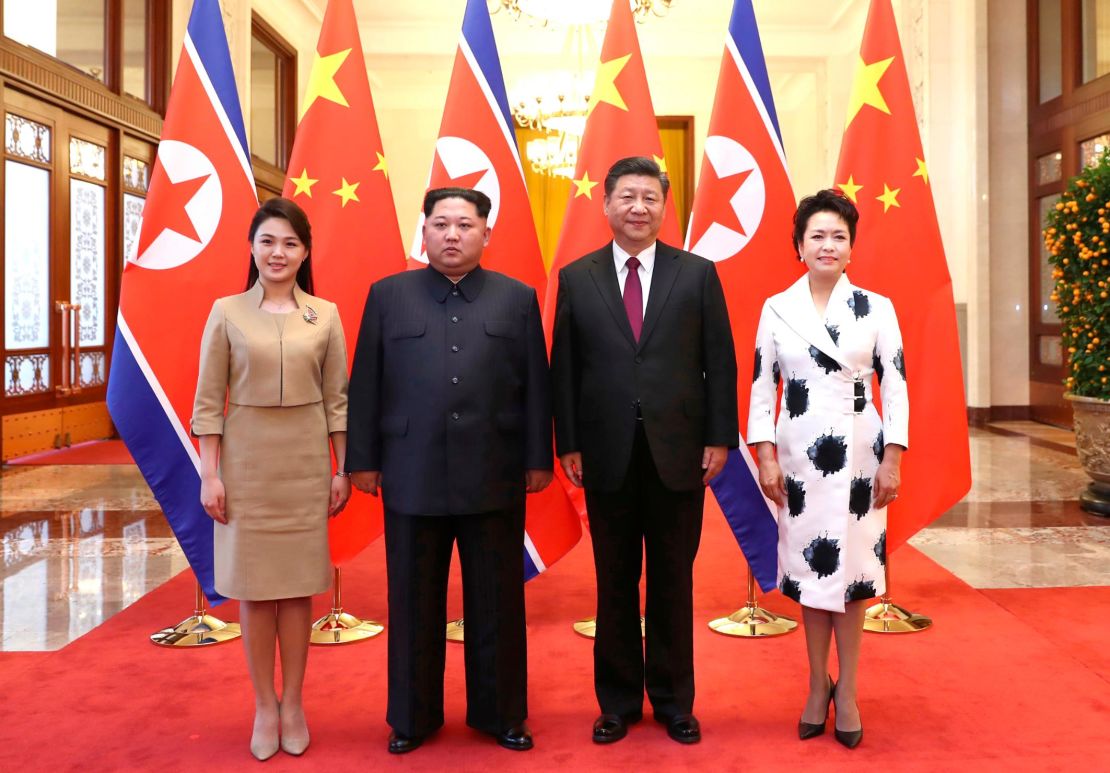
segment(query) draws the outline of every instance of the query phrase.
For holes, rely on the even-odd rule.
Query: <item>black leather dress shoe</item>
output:
[[[654,718],[659,722],[667,725],[667,731],[670,738],[678,743],[691,744],[699,742],[701,738],[700,723],[693,714],[679,714],[669,717],[657,713]]]
[[[799,740],[807,740],[822,735],[825,731],[830,708],[835,700],[835,690],[836,686],[830,675],[828,678],[829,688],[829,701],[826,707],[825,716],[821,723],[809,723],[799,720],[798,727]]]
[[[392,731],[389,737],[388,750],[390,754],[403,754],[413,751],[421,746],[424,739],[421,737],[410,737]]]
[[[516,751],[526,751],[532,749],[534,745],[531,732],[526,725],[522,724],[510,729],[496,736],[497,743],[504,748]]]
[[[642,716],[625,717],[618,714],[603,713],[598,717],[593,726],[593,742],[600,744],[612,743],[623,739],[626,735],[629,724],[638,721]]]

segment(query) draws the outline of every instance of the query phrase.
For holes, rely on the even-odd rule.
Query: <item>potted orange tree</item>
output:
[[[1052,295],[1063,328],[1062,341],[1067,357],[1065,398],[1072,402],[1078,454],[1081,463],[1093,482],[1080,495],[1080,506],[1091,512],[1110,517],[1110,153],[1106,153],[1071,180],[1054,209],[1049,212],[1043,233],[1056,284]]]

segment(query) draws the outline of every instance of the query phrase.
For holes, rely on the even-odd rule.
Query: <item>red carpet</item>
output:
[[[703,622],[739,605],[743,578],[739,553],[719,512],[708,512],[696,579],[698,698],[696,708],[706,736],[700,746],[682,747],[667,738],[662,727],[649,720],[633,727],[627,739],[610,747],[593,746],[588,737],[597,709],[592,692],[590,644],[572,633],[569,622],[592,612],[593,583],[587,543],[528,586],[531,724],[538,744],[532,753],[511,753],[464,726],[462,648],[449,647],[445,728],[414,754],[392,758],[385,750],[385,636],[358,645],[312,649],[305,700],[314,742],[302,760],[279,755],[267,763],[267,770],[407,769],[412,771],[521,770],[820,770],[1056,770],[1089,768],[1110,757],[1110,695],[1104,670],[1076,655],[1062,634],[1044,634],[1042,620],[1000,606],[907,546],[894,555],[895,600],[935,618],[935,628],[922,634],[865,637],[861,709],[867,733],[854,753],[839,747],[830,735],[802,743],[796,739],[796,723],[805,693],[803,634],[762,641],[735,640],[711,633]],[[248,750],[252,701],[239,642],[194,652],[161,650],[146,642],[150,631],[180,620],[192,608],[192,577],[184,573],[62,651],[42,655],[0,654],[1,744],[5,759],[24,769],[67,770],[254,769]],[[385,620],[383,546],[379,540],[346,570],[345,601],[350,611]],[[1090,641],[1106,641],[1110,622],[1088,613]],[[794,605],[774,593],[764,604],[788,614]],[[1106,588],[1091,596],[1088,611],[1106,599]],[[235,604],[219,607],[219,614],[236,620]],[[1067,607],[1045,605],[1067,622]],[[456,575],[451,611],[460,612]]]
[[[114,439],[83,442],[63,449],[48,451],[9,459],[5,464],[18,465],[89,465],[112,464],[135,464],[122,440]]]

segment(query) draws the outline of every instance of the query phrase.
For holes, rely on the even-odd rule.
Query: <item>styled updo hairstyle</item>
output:
[[[811,217],[820,212],[831,212],[842,219],[848,227],[850,246],[854,246],[859,215],[857,208],[848,198],[835,189],[824,189],[802,199],[795,213],[793,223],[793,238],[792,247],[800,260],[800,247]]]

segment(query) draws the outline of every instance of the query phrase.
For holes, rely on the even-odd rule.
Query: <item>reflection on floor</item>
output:
[[[147,486],[133,465],[6,467],[0,473],[0,650],[54,650],[76,639],[188,566]],[[964,500],[911,540],[912,544],[974,587],[988,588],[1110,585],[1110,521],[1082,512],[1075,500],[1088,481],[1077,461],[1073,433],[1029,422],[1004,422],[971,432],[973,487]]]

